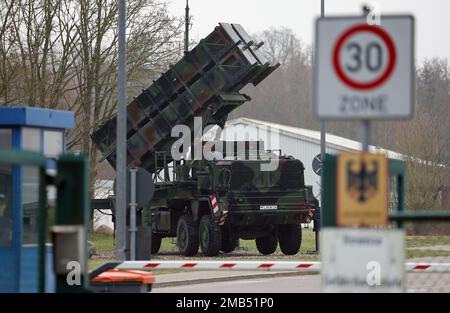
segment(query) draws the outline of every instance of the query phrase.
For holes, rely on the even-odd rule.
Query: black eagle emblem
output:
[[[377,179],[378,173],[378,162],[374,160],[370,162],[361,159],[359,168],[356,167],[357,161],[349,161],[347,165],[347,173],[348,177],[347,186],[347,190],[351,197],[358,200],[360,203],[365,202],[369,199],[373,197],[376,193],[378,189]]]

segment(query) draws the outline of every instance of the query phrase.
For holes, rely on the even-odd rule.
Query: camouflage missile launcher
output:
[[[128,105],[127,166],[141,166],[154,175],[155,191],[153,199],[142,211],[142,221],[153,228],[152,253],[158,253],[163,237],[176,237],[180,253],[187,256],[196,255],[200,246],[203,254],[210,256],[233,251],[239,238],[256,240],[258,250],[263,254],[272,254],[280,243],[281,252],[290,255],[298,253],[301,242],[301,223],[309,223],[318,205],[310,187],[304,185],[304,166],[299,160],[264,150],[264,143],[259,141],[233,142],[213,142],[213,147],[224,147],[214,151],[216,158],[205,158],[198,160],[185,159],[174,161],[171,155],[171,149],[177,138],[171,136],[172,127],[181,124],[187,125],[192,130],[194,126],[194,117],[203,117],[203,126],[216,125],[223,127],[230,112],[251,98],[238,92],[250,82],[255,86],[277,68],[278,64],[270,64],[259,50],[262,44],[255,44],[240,25],[221,23],[215,30],[159,78]],[[113,167],[115,163],[115,139],[116,119],[112,118],[93,133],[92,140]],[[278,167],[273,171],[262,171],[260,166],[275,156],[279,159]]]
[[[194,116],[202,116],[206,124],[224,124],[228,113],[250,99],[247,95],[238,93],[242,88],[251,82],[255,86],[277,68],[279,64],[271,65],[259,50],[259,46],[254,43],[240,25],[221,23],[211,34],[201,41],[193,50],[189,52],[177,63],[159,77],[149,88],[145,90],[127,106],[127,165],[141,166],[152,173],[156,171],[155,164],[157,152],[166,151],[169,158],[171,148],[176,139],[171,136],[171,130],[176,125],[183,124],[192,127]],[[114,168],[116,159],[115,148],[116,117],[108,121],[92,134],[92,139],[98,148]]]

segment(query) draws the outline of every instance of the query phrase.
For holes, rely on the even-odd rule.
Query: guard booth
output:
[[[0,107],[0,148],[11,149],[12,153],[0,155],[0,259],[1,263],[0,280],[0,292],[34,292],[43,291],[40,287],[45,286],[45,292],[52,292],[55,288],[55,279],[52,268],[52,246],[39,241],[49,237],[47,228],[43,229],[43,225],[52,224],[55,214],[47,214],[56,208],[50,201],[48,208],[45,204],[47,191],[50,199],[55,199],[55,192],[46,189],[45,177],[55,175],[58,156],[64,153],[66,148],[66,140],[65,131],[75,126],[75,121],[73,112],[27,107]],[[41,272],[46,272],[44,284],[40,280],[39,276]],[[20,154],[14,154],[14,150],[27,151],[31,152]]]

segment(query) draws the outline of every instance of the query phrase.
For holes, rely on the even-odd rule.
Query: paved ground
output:
[[[182,286],[159,288],[154,288],[152,292],[155,293],[203,293],[214,292],[226,294],[231,293],[243,293],[247,292],[252,293],[287,293],[310,292],[320,292],[320,279],[319,275],[307,275],[305,276],[279,277],[252,279],[233,281],[216,282],[203,284],[198,284],[186,286]]]
[[[169,274],[156,275],[156,281],[153,288],[162,288],[180,286],[204,284],[233,281],[233,282],[258,279],[278,278],[308,275],[316,275],[318,271],[271,271],[267,270],[249,271],[234,270],[218,271],[211,270],[207,271],[200,271],[190,270],[188,271]]]
[[[199,283],[206,280],[233,280],[235,281],[240,278],[252,277],[253,279],[256,275],[257,278],[269,277],[286,275],[291,276],[301,274],[301,273],[290,271],[260,271],[262,270],[254,271],[242,271],[238,270],[216,271],[213,270],[209,271],[192,271],[190,270],[188,271],[171,274],[156,275],[156,284],[162,286],[173,285],[177,285],[184,284],[182,285]]]
[[[230,293],[299,293],[320,292],[320,275],[304,275],[302,276],[257,278],[253,279],[224,281],[180,286],[154,288],[153,293],[221,293],[225,294]],[[406,278],[407,292],[450,292],[450,274],[426,273],[409,273]]]
[[[437,292],[450,293],[450,273],[442,274],[444,273],[415,273],[413,274],[408,274],[406,277],[406,282],[407,292],[412,292],[439,293]]]

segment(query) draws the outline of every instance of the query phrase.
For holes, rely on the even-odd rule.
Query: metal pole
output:
[[[116,239],[115,254],[116,260],[126,260],[126,195],[126,110],[126,41],[126,0],[118,0],[119,25],[118,42],[118,78],[117,87],[118,91],[117,100],[117,129],[116,152],[117,157],[116,164],[116,213]]]
[[[136,223],[136,211],[137,207],[136,198],[136,178],[137,168],[133,167],[134,168],[130,168],[130,195],[130,204],[129,202],[130,210],[130,230],[129,228],[130,234],[130,260],[136,260],[136,236],[137,232]]]
[[[370,121],[368,120],[364,120],[362,121],[361,132],[362,136],[361,140],[362,144],[362,151],[366,151],[365,152],[369,151],[369,146],[371,135],[371,128]]]
[[[369,146],[371,135],[371,128],[370,121],[368,120],[362,120],[361,131],[361,135],[362,151],[367,152],[369,151]],[[364,5],[362,9],[363,11],[363,15],[367,18],[371,11],[372,10],[370,6],[366,5]]]
[[[325,157],[326,151],[326,131],[325,122],[323,121],[321,121],[321,128],[320,133],[321,131],[320,137],[321,157],[321,162],[323,162]],[[325,0],[321,0],[321,18],[324,18],[325,14]],[[321,181],[321,192],[322,194],[322,189],[323,181]],[[322,170],[321,173],[322,175]]]
[[[321,120],[320,125],[320,140],[321,168],[321,188],[320,193],[322,198],[323,186],[324,179],[323,176],[323,163],[325,158],[326,152],[326,129],[325,122]],[[316,229],[315,235],[316,247],[316,251],[319,252],[319,239],[318,232],[319,234],[318,228],[319,230],[321,226],[319,224],[319,227],[315,227]],[[321,18],[325,18],[325,0],[321,0]],[[323,218],[323,211],[321,208],[320,213],[320,220],[322,224]],[[322,207],[322,200],[320,204]]]
[[[323,121],[321,121],[321,128],[320,132],[321,132],[320,136],[321,156],[321,162],[323,162],[325,157],[326,151],[326,131],[325,122]],[[325,0],[321,0],[321,18],[324,18],[325,16]],[[321,195],[322,193],[322,189],[323,181],[321,181]],[[321,173],[322,175],[322,170]]]
[[[190,19],[189,14],[189,2],[190,1],[186,0],[185,17],[185,29],[184,48],[184,52],[185,54],[188,53],[189,49],[189,23]]]

